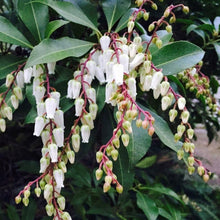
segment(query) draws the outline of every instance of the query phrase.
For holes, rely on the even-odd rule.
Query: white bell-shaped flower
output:
[[[45,119],[41,116],[39,116],[35,118],[35,122],[34,131],[33,135],[37,136],[41,136],[40,135],[44,128],[45,124]]]
[[[128,74],[129,73],[128,69],[129,65],[129,58],[127,54],[122,54],[120,55],[119,56],[119,60],[122,65],[123,65],[124,71],[124,72]]]
[[[71,138],[72,144],[72,146],[75,152],[78,152],[80,148],[80,135],[78,134],[73,134]]]
[[[61,96],[59,92],[55,91],[53,92],[51,92],[51,97],[55,99],[56,101],[56,108],[58,109],[59,108],[60,96]]]
[[[20,100],[24,99],[23,98],[22,89],[20,87],[16,86],[15,86],[13,90],[14,95]]]
[[[87,69],[88,69],[88,73],[92,76],[92,79],[94,79],[96,69],[96,65],[95,61],[91,60],[89,60],[86,65]]]
[[[51,63],[47,63],[48,73],[50,74],[54,74],[55,72],[55,70],[56,62],[49,62]]]
[[[37,114],[38,116],[42,116],[46,111],[45,104],[44,102],[38,102],[37,105]]]
[[[84,99],[80,98],[77,98],[75,101],[75,114],[76,116],[80,116],[82,113],[82,111],[84,103]]]
[[[11,95],[10,100],[12,105],[14,109],[17,109],[19,105],[19,101],[17,97],[15,95]]]
[[[95,120],[98,110],[98,105],[94,103],[92,104],[90,104],[89,107],[89,112],[91,113],[93,121],[94,120]]]
[[[21,69],[21,71],[19,71],[16,78],[17,86],[19,86],[21,88],[25,87],[24,86],[24,73]]]
[[[92,129],[94,128],[93,118],[91,114],[92,113],[89,113],[85,114],[83,118],[85,121],[88,126],[89,124],[89,128]]]
[[[90,133],[90,129],[88,125],[83,125],[82,124],[81,129],[82,143],[88,143],[89,141]]]
[[[90,88],[86,90],[87,97],[89,98],[89,103],[96,103],[96,90],[94,88]]]
[[[129,54],[130,58],[134,58],[137,52],[137,46],[133,43],[129,45]]]
[[[40,171],[38,172],[43,173],[46,171],[46,170],[49,164],[49,160],[47,158],[43,157],[40,159]]]
[[[130,95],[131,95],[131,97],[135,99],[137,94],[136,89],[136,82],[135,78],[131,77],[127,80],[127,83]]]
[[[41,140],[42,138],[43,145],[46,145],[49,140],[50,136],[50,134],[49,130],[44,130],[43,132],[42,130],[41,136]]]
[[[99,50],[97,50],[94,52],[95,49],[94,48],[91,52],[92,56],[92,60],[94,60],[97,65],[98,63],[98,59],[101,53],[101,51]]]
[[[33,68],[33,76],[35,77],[39,77],[42,73],[43,75],[44,71],[41,65],[34,65]]]
[[[69,80],[68,82],[67,91],[67,98],[71,98],[72,100],[73,96],[72,92],[73,88],[72,90],[73,80]]]
[[[121,49],[123,54],[129,55],[129,46],[124,44],[120,46],[120,50]]]
[[[184,124],[188,122],[189,116],[190,114],[188,113],[190,112],[186,110],[181,113],[181,117],[182,121]]]
[[[64,114],[62,110],[56,110],[54,116],[54,121],[58,127],[65,128],[64,123]]]
[[[58,161],[58,151],[57,153],[58,149],[57,145],[52,143],[53,144],[49,144],[48,148],[49,150],[49,154],[51,159],[51,163],[52,161],[53,163]]]
[[[103,69],[98,66],[96,66],[96,71],[95,75],[98,80],[100,83],[101,84],[105,83],[106,80],[105,79],[104,73]]]
[[[167,96],[163,96],[161,100],[161,106],[163,111],[164,111],[169,107],[170,103],[170,98]]]
[[[113,74],[113,78],[115,81],[115,82],[118,86],[123,84],[123,82],[124,68],[122,64],[117,64],[119,63],[115,64],[114,63],[112,70]]]
[[[160,84],[159,84],[156,89],[153,90],[153,95],[154,99],[158,99],[160,95],[161,91],[160,86]]]
[[[112,82],[108,82],[110,83],[107,83],[105,90],[105,102],[107,103],[111,103],[114,107],[116,104],[116,100],[111,100],[112,97],[115,92],[116,94],[117,88],[117,87],[116,83]]]
[[[64,144],[64,129],[62,128],[56,128],[54,129],[53,130],[53,135],[56,143],[58,147],[62,147]]]
[[[45,102],[46,112],[47,118],[52,119],[54,119],[55,111],[56,111],[57,103],[56,99],[55,99],[51,97],[50,97],[46,99]]]
[[[151,87],[152,79],[152,75],[146,75],[144,78],[143,90],[145,91],[149,91]]]
[[[85,74],[83,77],[84,85],[84,89],[87,90],[90,86],[92,82],[92,76],[89,74]]]
[[[110,37],[108,36],[102,36],[100,39],[100,44],[103,51],[107,50],[109,48],[110,42]]]
[[[0,119],[0,128],[1,132],[5,132],[6,128],[6,124],[5,119],[1,118]]]
[[[72,98],[75,99],[79,97],[81,88],[81,83],[75,80],[73,80],[72,83]]]
[[[107,62],[106,65],[106,81],[108,82],[112,82],[113,80],[113,74],[112,70],[114,63],[115,62],[109,61],[111,62]]]
[[[145,55],[143,53],[140,53],[136,54],[136,55],[130,64],[130,71],[134,69],[142,63],[143,63],[144,59],[145,59]]]
[[[81,79],[81,74],[82,74],[81,70],[77,70],[73,72],[75,73],[73,75],[75,80],[79,81],[80,83]]]
[[[75,161],[75,155],[74,151],[70,150],[68,151],[67,152],[67,157],[70,163],[73,164]]]
[[[46,88],[42,86],[37,86],[35,92],[34,97],[35,95],[36,103],[41,102],[45,94],[46,90]]]
[[[104,70],[105,72],[106,69],[106,63],[110,61],[114,53],[115,52],[111,49],[108,49],[104,51],[103,54],[103,59],[102,57],[103,61],[102,59]]]
[[[100,54],[99,58],[98,56],[98,62],[97,67],[98,65],[101,69],[102,70],[104,71],[105,69],[105,64],[103,60],[103,54]]]
[[[42,81],[41,77],[35,77],[33,81],[33,93],[34,97],[36,93],[36,89],[39,85],[40,87],[40,85]]]
[[[60,188],[65,186],[63,184],[64,180],[64,174],[62,170],[63,169],[57,169],[53,171],[53,175],[56,182],[57,187]]]
[[[161,94],[162,96],[166,95],[170,87],[170,86],[169,82],[165,81],[164,80],[161,84]]]
[[[33,74],[33,69],[34,68],[30,67],[26,69],[24,69],[24,82],[26,83],[30,83],[31,82],[31,78]]]
[[[4,107],[3,109],[4,115],[9,119],[7,120],[12,120],[13,116],[11,107],[7,106],[8,107]]]
[[[153,75],[151,86],[152,89],[156,89],[160,83],[163,78],[163,75],[161,71],[157,71],[159,72],[155,72]]]
[[[52,196],[53,188],[54,187],[50,184],[46,184],[44,188],[44,199],[48,201]]]

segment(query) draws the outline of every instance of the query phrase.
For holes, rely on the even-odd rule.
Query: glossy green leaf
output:
[[[145,194],[143,194],[139,192],[138,191],[136,195],[137,197],[137,206],[143,211],[145,215],[148,219],[149,220],[156,220],[159,214],[158,208],[157,207],[154,201]]]
[[[45,38],[49,38],[54,31],[56,31],[56,30],[64,25],[69,23],[69,21],[61,20],[55,20],[50,22],[49,22],[46,28],[45,33]]]
[[[36,108],[32,107],[25,118],[25,122],[24,120],[25,124],[30,124],[35,122],[35,118],[37,117],[37,112]]]
[[[172,43],[165,46],[159,50],[154,53],[152,59],[154,64],[157,68],[161,68],[163,70],[163,74],[168,75],[172,75],[182,71],[193,66],[199,62],[203,57],[204,55],[204,51],[199,47],[191,43],[184,41],[180,41],[178,42]]]
[[[124,28],[128,27],[127,26],[128,21],[130,16],[131,16],[133,12],[137,10],[136,8],[132,8],[128,10],[121,18],[115,30],[115,32],[118,32]]]
[[[9,220],[20,220],[19,216],[15,207],[11,205],[8,205],[7,209],[7,213]]]
[[[165,218],[169,220],[173,218],[172,217],[166,210],[162,208],[158,208],[159,214],[160,215]]]
[[[65,96],[61,98],[60,101],[60,106],[63,112],[65,112],[69,110],[69,109],[73,107],[74,103],[74,100],[67,98]]]
[[[218,42],[214,42],[216,43],[212,43],[214,47],[218,57],[218,61],[220,61],[220,43]]]
[[[214,19],[213,23],[216,31],[219,32],[220,20],[220,16],[218,16]]]
[[[39,45],[35,46],[32,52],[31,53],[26,65],[26,68],[34,65],[39,64],[51,62],[55,62],[59,60],[61,60],[67,57],[79,57],[85,54],[93,45],[93,43],[88,42],[70,38],[68,37],[64,37],[56,40],[48,39],[43,40]]]
[[[19,45],[24,47],[33,48],[29,41],[24,37],[22,33],[17,30],[17,28],[12,25],[9,20],[2,16],[0,16],[0,41],[10,43],[15,45]]]
[[[6,77],[6,75],[17,69],[19,64],[21,64],[25,62],[27,60],[22,57],[18,57],[11,54],[9,55],[5,55],[0,57],[0,79],[2,79]]]
[[[108,26],[108,32],[110,32],[113,26],[124,13],[126,12],[130,5],[131,4],[129,0],[102,0],[102,7],[107,20]]]
[[[171,213],[172,218],[170,219],[175,220],[182,220],[181,214],[180,210],[179,210],[175,207],[171,205],[168,203],[166,205],[168,208],[170,215]]]
[[[100,113],[104,107],[105,105],[105,86],[103,85],[99,85],[95,88],[96,90],[96,95],[97,99],[96,97],[96,102],[98,106],[98,113]]]
[[[140,161],[136,164],[136,167],[141,168],[146,168],[150,167],[156,162],[157,156],[155,155],[151,156],[146,157]]]
[[[33,3],[32,0],[18,0],[17,5],[18,9],[18,13],[20,17],[24,24],[25,24],[32,34],[37,41],[38,42],[42,41],[44,38],[46,27],[49,21],[48,6],[38,3]]]
[[[134,120],[132,123],[132,129],[133,131],[130,137],[129,145],[127,146],[127,150],[129,158],[130,167],[133,168],[136,164],[146,153],[150,147],[152,138],[149,136],[147,130],[146,130],[142,128],[137,128],[137,127]]]
[[[80,8],[77,4],[73,4],[69,2],[64,2],[49,0],[34,0],[34,2],[38,2],[47,5],[53,9],[59,14],[66,19],[70,21],[90,28],[99,33],[100,33],[96,26],[90,21],[86,15]]]
[[[214,28],[215,27],[211,24],[203,24],[199,26],[198,29],[206,31],[209,31],[212,35]]]

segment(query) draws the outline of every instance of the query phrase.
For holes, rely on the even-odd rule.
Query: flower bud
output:
[[[121,111],[117,111],[116,113],[116,117],[118,122],[121,120],[122,112]]]
[[[182,98],[179,98],[177,102],[179,110],[183,110],[185,108],[186,102],[185,98],[181,97]]]
[[[179,141],[181,138],[181,137],[177,132],[174,136],[174,138],[175,142]]]
[[[39,183],[41,189],[44,190],[45,188],[46,183],[44,179],[41,179]]]
[[[170,14],[170,10],[168,9],[166,9],[164,13],[164,17],[167,18]]]
[[[158,47],[159,50],[162,46],[162,40],[157,38],[156,42],[156,46]]]
[[[183,149],[181,149],[177,151],[177,155],[179,161],[180,160],[183,158],[184,154],[184,153]]]
[[[18,99],[15,95],[11,95],[11,98],[10,96],[11,103],[15,110],[16,109],[17,109],[19,105],[19,103]]]
[[[41,189],[38,187],[36,187],[35,190],[34,190],[37,197],[40,197],[41,193]]]
[[[204,174],[205,170],[203,166],[199,166],[197,169],[199,175],[202,176]]]
[[[54,74],[55,72],[55,70],[56,62],[49,62],[51,63],[47,63],[48,73],[50,74]]]
[[[72,150],[68,151],[67,152],[67,157],[70,163],[73,164],[75,161],[75,155],[74,151],[70,151]]]
[[[203,177],[204,182],[208,182],[209,178],[209,175],[208,174],[204,174]]]
[[[23,99],[22,90],[20,87],[16,86],[15,88],[14,86],[13,92],[18,99],[21,100]]]
[[[58,163],[58,166],[65,174],[67,171],[66,165],[64,161],[62,161]]]
[[[6,124],[5,119],[1,118],[0,119],[0,128],[1,132],[5,132],[6,128]]]
[[[111,151],[111,156],[114,161],[116,161],[118,157],[118,150],[115,149]]]
[[[132,131],[131,122],[127,121],[124,121],[122,125],[125,130],[126,130],[130,133],[132,133]]]
[[[189,7],[185,6],[184,5],[183,9],[182,9],[185,14],[188,14],[189,12]]]
[[[190,143],[189,146],[189,151],[190,153],[194,153],[195,145],[192,143]]]
[[[140,53],[136,54],[136,55],[130,64],[130,71],[134,69],[142,63],[144,62],[145,57],[144,53]]]
[[[82,124],[81,129],[82,143],[88,143],[89,141],[90,133],[90,129],[88,125],[83,125]]]
[[[99,150],[96,154],[96,159],[97,163],[100,163],[101,162],[103,157],[103,153],[100,151]]]
[[[36,86],[34,93],[35,98],[37,103],[42,101],[43,98],[46,91],[45,87],[41,86]]]
[[[189,166],[188,169],[189,175],[192,175],[195,171],[195,167],[191,166]]]
[[[94,127],[93,119],[91,113],[86,113],[88,114],[85,114],[83,118],[88,126],[89,126],[90,129],[93,129]]]
[[[89,60],[86,64],[86,66],[88,70],[88,72],[92,77],[94,79],[96,68],[96,62],[92,60]]]
[[[190,148],[190,143],[186,142],[183,144],[183,148],[185,152],[189,152]]]
[[[113,139],[112,144],[117,148],[121,147],[120,146],[120,144],[119,137],[118,139],[117,137]]]
[[[19,195],[15,197],[15,203],[18,204],[21,202],[21,197]]]
[[[30,194],[30,190],[29,189],[24,191],[24,196],[25,198],[29,198]]]
[[[147,128],[149,124],[149,122],[146,118],[143,122],[142,120],[142,127],[143,129],[147,129]]]
[[[168,96],[164,96],[163,98],[162,96],[161,102],[161,106],[163,111],[164,111],[169,107],[170,103],[170,98]]]
[[[153,79],[152,75],[148,75],[144,77],[144,81],[143,88],[144,91],[149,91],[151,87],[152,81],[152,77]]]
[[[72,146],[75,152],[78,152],[80,148],[80,135],[78,134],[73,134],[71,138],[72,142]]]
[[[47,204],[45,208],[48,216],[52,216],[54,212],[54,208],[53,204]]]
[[[29,203],[29,199],[24,197],[22,200],[23,204],[27,207]]]
[[[161,84],[160,88],[161,90],[161,94],[162,96],[166,95],[170,87],[170,83],[166,81],[163,81]]]
[[[177,130],[178,135],[181,136],[182,136],[185,130],[186,129],[184,125],[178,125]]]
[[[154,23],[152,23],[148,26],[148,30],[149,32],[153,31],[153,30],[155,27]]]
[[[181,115],[182,122],[184,123],[184,124],[188,122],[189,116],[189,112],[187,111],[183,111]]]
[[[64,210],[65,208],[65,198],[63,196],[59,196],[57,199],[57,202],[61,210]]]
[[[158,8],[156,4],[154,3],[151,5],[152,9],[157,10]]]
[[[113,164],[111,160],[107,160],[106,162],[106,166],[111,170],[113,169]]]
[[[194,130],[190,128],[191,129],[187,129],[187,135],[189,139],[192,139],[194,134]]]
[[[172,33],[172,26],[171,25],[167,25],[166,27],[166,31],[169,33]]]
[[[120,195],[123,191],[123,186],[119,184],[117,184],[116,189],[116,190]]]
[[[136,0],[135,2],[139,8],[143,3],[143,0]]]
[[[194,157],[193,156],[189,156],[188,158],[188,162],[189,166],[193,166],[195,161],[194,162]]]
[[[169,112],[169,118],[170,122],[173,122],[175,119],[178,113],[177,110],[173,109],[172,108]]]
[[[129,21],[127,25],[128,29],[128,33],[131,33],[134,27],[134,21]]]
[[[155,128],[152,126],[150,126],[150,129],[149,127],[148,132],[149,136],[153,136],[154,132],[155,132]]]
[[[56,144],[49,144],[48,149],[49,149],[49,153],[51,160],[52,164],[53,163],[58,161],[58,151],[57,153],[58,148]]]
[[[108,175],[106,176],[105,177],[105,183],[111,184],[112,180],[112,177]]]
[[[103,188],[103,192],[105,193],[109,191],[111,187],[112,186],[108,183],[104,183]]]
[[[62,220],[72,220],[72,219],[68,212],[63,212],[61,216]]]
[[[129,143],[129,140],[130,138],[128,134],[122,134],[121,138],[124,146],[127,147]]]
[[[103,51],[107,50],[109,48],[110,42],[110,37],[105,35],[106,36],[102,36],[100,39],[100,44]]]
[[[53,132],[52,132],[56,143],[58,147],[62,147],[64,144],[64,132],[63,128],[57,128],[53,129]]]
[[[95,174],[96,176],[97,181],[101,179],[103,175],[103,170],[99,169],[97,169]]]
[[[169,24],[175,23],[176,19],[174,16],[170,17],[169,23],[171,23]]]
[[[106,150],[107,156],[110,156],[111,154],[111,152],[114,148],[111,144],[107,146]]]
[[[6,78],[6,83],[5,83],[7,88],[10,87],[14,79],[14,76],[12,74],[8,74]]]
[[[8,120],[12,120],[13,114],[12,116],[12,111],[11,107],[7,106],[8,107],[4,107],[3,110],[3,111],[5,115],[8,119]]]
[[[93,120],[95,120],[97,113],[98,109],[98,105],[94,103],[92,104],[90,104],[89,107],[89,111],[91,115]]]
[[[160,83],[157,88],[153,90],[153,95],[154,99],[158,99],[160,95]]]
[[[163,78],[163,73],[160,71],[156,72],[153,74],[153,76],[151,86],[152,89],[157,89],[157,87],[158,87],[160,83]]]
[[[149,18],[149,14],[150,16],[149,12],[144,12],[143,17],[146,22]]]

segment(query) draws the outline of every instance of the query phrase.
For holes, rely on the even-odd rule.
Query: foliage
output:
[[[212,175],[194,155],[193,132],[190,122],[189,113],[195,110],[187,101],[189,91],[202,103],[201,109],[204,120],[213,122],[220,112],[214,100],[209,78],[201,72],[204,50],[189,41],[172,41],[172,24],[176,19],[174,12],[179,9],[186,13],[190,10],[182,4],[168,6],[158,19],[153,13],[159,6],[148,0],[137,0],[135,5],[127,0],[103,0],[98,2],[88,1],[18,0],[1,3],[0,30],[1,55],[0,60],[0,130],[7,133],[2,134],[3,176],[8,177],[4,172],[12,160],[16,160],[15,176],[11,177],[15,182],[11,191],[18,205],[22,200],[25,207],[20,206],[19,212],[6,197],[6,204],[1,204],[0,215],[1,219],[52,219],[46,215],[59,219],[85,219],[89,218],[100,219],[182,219],[187,218],[210,219],[218,219],[217,205],[212,201],[216,196],[209,186],[199,180],[191,184],[191,180],[180,165],[187,166],[190,175],[196,170],[206,183]],[[188,28],[188,33],[193,31],[197,34],[203,32],[204,48],[209,44],[213,45],[218,55],[218,16],[213,24],[192,24]],[[217,34],[211,41],[208,36],[215,28]],[[38,198],[41,194],[44,199],[32,200],[32,190]],[[39,139],[31,136],[34,122],[34,136],[41,137],[43,145]],[[176,163],[174,154],[185,162]],[[149,18],[149,10],[154,16]],[[186,184],[174,184],[174,180],[178,182]],[[204,204],[199,201],[202,197]]]

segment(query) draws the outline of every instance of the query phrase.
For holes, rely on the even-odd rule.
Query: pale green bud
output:
[[[194,153],[195,145],[192,143],[190,143],[189,147],[189,151],[190,153]]]
[[[189,139],[192,139],[194,134],[194,130],[190,128],[191,129],[187,129],[187,135]]]
[[[102,178],[103,174],[103,170],[99,169],[97,169],[95,175],[96,173],[96,179],[99,180]]]
[[[166,31],[169,33],[173,32],[172,31],[172,26],[171,25],[167,25],[166,27]]]
[[[158,8],[156,4],[154,3],[151,5],[152,9],[157,10]]]
[[[111,160],[107,160],[106,162],[106,166],[111,170],[113,169],[113,164]]]
[[[117,111],[116,113],[116,117],[118,122],[121,120],[122,112],[121,111]]]
[[[175,119],[178,113],[177,110],[173,109],[172,108],[169,112],[169,118],[170,122],[173,122]]]
[[[24,197],[22,200],[23,204],[27,207],[29,203],[29,199]]]
[[[179,161],[180,160],[183,158],[184,154],[184,153],[183,149],[181,149],[177,151],[177,155]]]
[[[161,94],[162,96],[166,95],[170,87],[170,83],[166,81],[163,81],[161,84],[160,88],[161,90]]]
[[[138,128],[142,126],[142,120],[141,119],[137,119],[136,121],[136,125]]]
[[[92,104],[90,104],[89,107],[89,111],[91,115],[93,120],[95,120],[95,119],[97,115],[98,109],[98,105],[94,103]]]
[[[182,122],[184,123],[184,124],[188,122],[189,116],[189,112],[187,111],[183,111],[181,115]]]
[[[203,177],[204,182],[208,182],[209,178],[209,175],[208,174],[204,174]]]
[[[67,170],[65,162],[62,161],[58,163],[58,167],[65,173],[67,172]]]
[[[119,138],[120,137],[122,132],[121,133],[121,129],[119,129],[116,134],[116,137]]]
[[[48,216],[52,216],[54,212],[54,208],[53,204],[47,204],[45,208]]]
[[[68,150],[66,154],[68,159],[71,164],[73,164],[75,161],[75,155],[74,151],[70,150],[69,152]]]
[[[20,87],[16,86],[15,88],[14,86],[13,92],[18,99],[21,100],[23,99],[22,90]]]
[[[162,46],[162,40],[157,38],[156,42],[156,46],[160,49]]]
[[[189,152],[190,148],[190,143],[186,142],[183,144],[183,147],[185,151],[185,152]]]
[[[202,176],[204,174],[205,170],[203,166],[199,166],[197,169],[199,175]]]
[[[111,184],[112,180],[112,177],[108,175],[106,176],[105,177],[105,182],[109,184]]]
[[[195,171],[195,167],[191,166],[189,166],[188,169],[189,174],[192,175]]]
[[[72,220],[72,219],[68,212],[63,212],[61,216],[62,220]]]
[[[116,190],[120,195],[123,191],[123,186],[119,184],[117,184],[116,189]]]
[[[18,204],[21,202],[21,197],[20,196],[16,196],[15,199],[15,203]]]
[[[177,132],[174,136],[174,138],[175,142],[179,141],[181,138],[181,137]]]
[[[111,154],[112,149],[113,151],[113,146],[112,145],[108,145],[106,149],[106,152],[109,157]]]
[[[163,96],[161,100],[161,106],[163,111],[164,111],[169,107],[170,103],[170,98],[167,96]]]
[[[166,17],[167,18],[170,14],[170,10],[168,9],[166,9],[164,13],[164,17]]]
[[[150,73],[151,67],[151,61],[147,60],[145,61],[144,61],[143,65],[145,69],[145,73],[148,73],[146,74]]]
[[[10,99],[11,103],[15,110],[16,109],[17,109],[19,105],[19,101],[17,97],[15,95],[11,95]]]
[[[130,138],[128,134],[122,134],[121,138],[124,146],[127,147],[129,143],[129,140]]]
[[[40,188],[43,190],[44,190],[46,183],[43,179],[38,183],[40,184]]]
[[[188,14],[189,12],[189,7],[188,6],[184,6],[183,9],[182,9],[185,14]]]
[[[59,196],[57,199],[57,202],[61,210],[64,210],[65,208],[65,198],[63,196]]]
[[[182,136],[185,130],[186,129],[184,125],[178,125],[177,130],[178,135],[181,136]]]
[[[6,78],[6,87],[10,87],[14,79],[14,76],[12,74],[8,74]]]
[[[121,147],[120,146],[120,144],[119,137],[118,139],[117,137],[113,139],[112,144],[117,148]]]
[[[97,163],[100,163],[101,162],[103,157],[103,153],[100,151],[99,150],[96,154],[96,159]]]
[[[72,146],[75,152],[78,152],[80,148],[80,135],[78,134],[73,134],[71,138],[72,142]]]
[[[24,196],[25,198],[29,198],[30,194],[30,190],[25,190],[24,192]]]
[[[144,20],[147,21],[149,18],[150,13],[149,12],[145,12],[143,15]]]
[[[193,166],[195,161],[194,162],[194,157],[190,156],[189,155],[188,160],[189,166]]]
[[[112,186],[108,183],[104,183],[103,188],[103,192],[105,193],[109,191],[111,187]]]
[[[5,132],[6,128],[6,124],[5,119],[1,118],[0,119],[0,128],[1,132]]]
[[[154,30],[155,26],[152,22],[148,27],[148,31],[150,32]]]
[[[179,98],[177,102],[179,110],[183,110],[185,108],[186,102],[185,98],[184,97],[180,97],[182,98]]]
[[[41,189],[38,187],[36,187],[35,190],[34,190],[37,197],[40,197],[41,193]]]
[[[127,26],[128,28],[128,33],[131,33],[134,27],[134,21],[129,21]]]
[[[11,107],[7,106],[8,107],[4,107],[3,109],[5,116],[9,119],[7,120],[12,120],[13,114],[12,116],[12,111]]]
[[[127,121],[124,121],[122,125],[125,130],[126,130],[130,133],[132,133],[132,131],[131,122]]]
[[[113,160],[116,161],[118,157],[118,150],[115,149],[111,151],[111,155]]]

